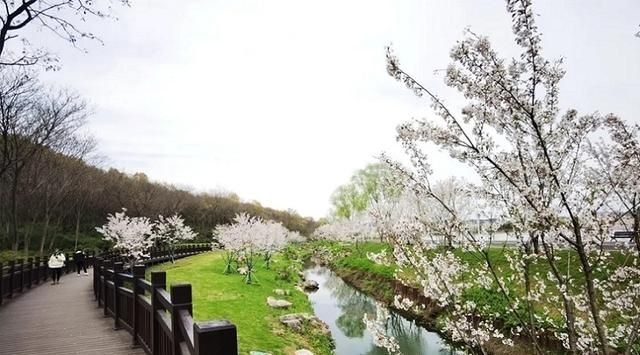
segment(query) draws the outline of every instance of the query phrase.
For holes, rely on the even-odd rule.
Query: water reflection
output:
[[[386,350],[373,345],[372,339],[362,320],[365,313],[375,315],[375,301],[370,297],[358,291],[347,284],[330,270],[324,267],[316,266],[306,271],[306,277],[318,282],[320,286],[318,291],[309,295],[315,311],[316,315],[329,325],[335,342],[337,355],[354,355],[358,354],[377,355],[384,355],[389,354]],[[426,354],[430,355],[441,354],[453,354],[437,333],[430,332],[411,321],[394,312],[390,312],[390,318],[388,324],[389,333],[397,339],[403,354]]]

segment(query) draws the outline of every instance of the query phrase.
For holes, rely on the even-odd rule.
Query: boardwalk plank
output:
[[[145,352],[141,348],[131,349],[131,336],[125,330],[113,331],[113,319],[103,317],[102,311],[93,300],[92,285],[92,275],[77,277],[74,273],[63,276],[60,285],[52,286],[48,284],[36,287],[0,308],[0,355],[34,355],[38,354],[57,355],[98,355],[102,354],[125,355],[141,355]]]

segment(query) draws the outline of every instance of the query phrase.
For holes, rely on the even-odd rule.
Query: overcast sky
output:
[[[223,1],[201,0],[168,1],[133,0],[131,8],[117,8],[118,21],[97,21],[89,26],[105,43],[82,43],[89,53],[84,54],[42,32],[38,37],[59,55],[63,69],[45,74],[45,80],[77,90],[92,104],[95,112],[87,128],[97,137],[99,153],[107,157],[105,165],[129,172],[144,172],[154,181],[168,182],[200,190],[225,189],[274,208],[295,210],[303,215],[322,217],[328,212],[331,191],[384,151],[399,159],[403,154],[395,139],[395,126],[413,117],[429,117],[428,102],[415,97],[385,73],[384,47],[391,42],[404,68],[455,106],[461,98],[443,86],[442,75],[433,71],[447,67],[449,49],[468,25],[475,32],[488,35],[500,52],[507,56],[516,55],[504,1],[409,1],[335,0],[315,1],[287,0]],[[562,85],[561,102],[582,112],[614,112],[629,120],[640,120],[640,40],[632,35],[640,29],[640,1],[563,1],[548,0],[535,2],[547,57],[564,57],[567,73]],[[437,176],[464,173],[437,153],[433,158]]]

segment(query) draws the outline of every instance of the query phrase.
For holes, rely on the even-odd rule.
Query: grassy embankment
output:
[[[394,275],[396,267],[376,264],[366,257],[369,252],[379,252],[385,249],[389,250],[389,246],[379,243],[366,243],[359,245],[357,249],[352,245],[341,243],[318,241],[307,246],[298,252],[307,256],[314,253],[324,254],[332,269],[351,284],[380,300],[389,304],[393,301],[393,286],[396,282]],[[487,289],[475,287],[464,290],[463,299],[476,303],[479,317],[497,322],[507,328],[516,327],[519,323],[515,314],[507,312],[508,302],[497,289]],[[558,265],[564,265],[563,272],[568,273],[573,281],[574,290],[581,289],[584,280],[577,254],[570,252],[560,252]],[[514,250],[495,247],[489,251],[489,257],[499,276],[507,281],[513,273],[506,255]],[[562,315],[561,303],[539,302],[534,305],[535,312],[544,319],[543,310],[548,309],[548,317],[554,325],[547,324],[544,328],[559,329],[564,325]],[[629,255],[618,252],[612,252],[608,264],[594,270],[596,278],[604,279],[610,275],[613,269],[624,264],[629,265],[632,260]],[[532,261],[531,273],[539,275],[546,283],[546,291],[548,295],[560,295],[556,285],[546,277],[550,268],[544,259]],[[414,315],[436,330],[440,328],[440,318],[444,315],[443,311],[427,307],[422,313]],[[485,268],[484,261],[473,253],[456,250],[454,253],[469,264],[470,268],[479,267]],[[515,281],[506,283],[506,287],[513,293],[524,295],[524,285]],[[617,315],[609,317],[606,321],[609,326],[613,326],[622,321]],[[527,320],[524,304],[516,311]],[[411,271],[405,271],[403,275],[411,280]],[[474,276],[470,275],[462,275],[462,280]]]
[[[262,262],[258,262],[255,273],[258,283],[249,285],[244,283],[242,276],[236,273],[227,275],[223,274],[225,264],[222,252],[212,252],[178,260],[173,264],[164,264],[154,267],[149,271],[164,270],[167,274],[167,284],[183,282],[191,283],[192,287],[194,318],[199,321],[218,319],[228,319],[237,326],[240,354],[247,354],[251,351],[262,351],[274,354],[292,354],[296,350],[303,348],[309,349],[315,354],[331,354],[331,339],[321,334],[320,330],[306,325],[303,333],[297,333],[280,324],[278,317],[287,313],[305,312],[313,314],[312,307],[305,293],[294,288],[298,277],[295,270],[299,269],[300,261],[288,259],[285,255],[275,255],[271,270],[263,267]],[[267,305],[266,300],[269,296],[290,301],[294,305],[287,310],[273,309]],[[283,289],[291,291],[289,296],[278,296],[274,294],[273,289]],[[289,277],[281,277],[287,267],[290,267]]]

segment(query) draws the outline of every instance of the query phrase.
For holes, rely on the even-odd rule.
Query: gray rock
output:
[[[297,332],[298,332],[302,331],[303,327],[303,325],[301,321],[297,319],[288,319],[290,320],[281,321],[281,323],[285,325],[291,329]]]
[[[289,313],[291,314],[286,314],[279,317],[280,321],[283,322],[289,320],[301,320],[299,321],[306,320],[314,320],[318,318],[313,315],[311,315],[307,313]]]
[[[271,355],[273,354],[265,352],[257,351],[252,351],[251,350],[250,355]]]
[[[317,290],[319,287],[319,283],[313,280],[305,280],[302,286],[305,290]]]
[[[267,299],[267,303],[270,307],[275,308],[287,308],[293,305],[290,301],[276,299],[272,297],[268,297]]]
[[[306,349],[302,349],[295,351],[295,355],[315,355],[312,352]]]
[[[312,327],[317,328],[321,331],[324,335],[331,336],[331,332],[327,324],[320,320],[317,316],[306,313],[292,313],[290,314],[286,314],[279,317],[281,323],[296,331],[301,331],[303,328],[304,322],[309,322]]]

